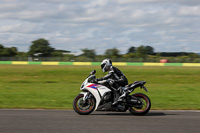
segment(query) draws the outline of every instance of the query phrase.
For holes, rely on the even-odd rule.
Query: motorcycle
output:
[[[93,112],[94,110],[99,111],[108,111],[125,112],[128,110],[133,115],[144,115],[148,113],[151,107],[151,102],[148,96],[142,93],[129,94],[139,87],[142,88],[147,92],[148,92],[147,88],[143,85],[147,82],[145,81],[136,81],[133,83],[120,88],[121,89],[116,89],[109,85],[110,80],[107,80],[95,82],[96,76],[95,77],[96,70],[93,70],[81,85],[80,90],[82,90],[75,98],[73,102],[73,108],[75,112],[81,115],[87,115]],[[122,89],[123,90],[127,92],[125,98],[121,101],[114,105],[113,104],[119,97],[122,93]]]

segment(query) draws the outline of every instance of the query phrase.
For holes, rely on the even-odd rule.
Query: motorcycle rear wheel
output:
[[[84,96],[83,94],[79,94],[78,97],[77,95],[73,102],[73,108],[75,111],[77,113],[81,115],[87,115],[93,112],[95,108],[95,101],[94,97],[89,98],[91,99],[86,99],[85,104],[83,101],[83,96]]]
[[[138,98],[138,100],[139,98],[141,102],[142,100],[142,105],[140,105],[132,107],[129,108],[129,112],[133,115],[146,115],[149,111],[151,107],[151,102],[148,96],[142,93],[135,93],[137,94],[133,94],[133,96]]]

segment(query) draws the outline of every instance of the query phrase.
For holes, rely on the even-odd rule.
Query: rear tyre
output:
[[[136,105],[132,107],[129,108],[129,112],[133,115],[146,115],[149,111],[151,107],[151,102],[148,96],[142,93],[135,93],[137,94],[133,94],[133,96],[139,98],[142,103],[140,105]]]
[[[77,113],[81,115],[87,115],[93,112],[95,108],[95,101],[94,97],[89,98],[91,99],[86,99],[84,104],[83,99],[84,95],[83,94],[79,94],[78,97],[77,95],[73,102],[73,108],[75,111]]]

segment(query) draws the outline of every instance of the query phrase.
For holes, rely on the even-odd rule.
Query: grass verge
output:
[[[96,69],[97,71],[96,77],[100,77],[104,75],[101,71],[99,66],[59,66],[23,65],[0,65],[0,108],[16,108],[39,109],[41,108],[46,109],[72,109],[72,102],[75,97],[80,91],[80,86],[83,81],[88,75],[91,70]],[[143,90],[137,88],[136,92],[142,92],[148,95],[152,102],[152,109],[165,109],[176,110],[180,109],[191,110],[200,110],[199,102],[200,104],[200,88],[199,90],[200,82],[200,67],[158,67],[130,66],[121,66],[119,67],[129,80],[129,84],[130,83],[137,80],[146,80],[147,82],[146,86],[150,92],[147,93]]]

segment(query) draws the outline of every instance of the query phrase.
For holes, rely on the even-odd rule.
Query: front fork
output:
[[[83,104],[85,104],[87,99],[91,98],[91,94],[88,92],[80,92],[82,93],[79,93],[84,95],[83,98]]]

